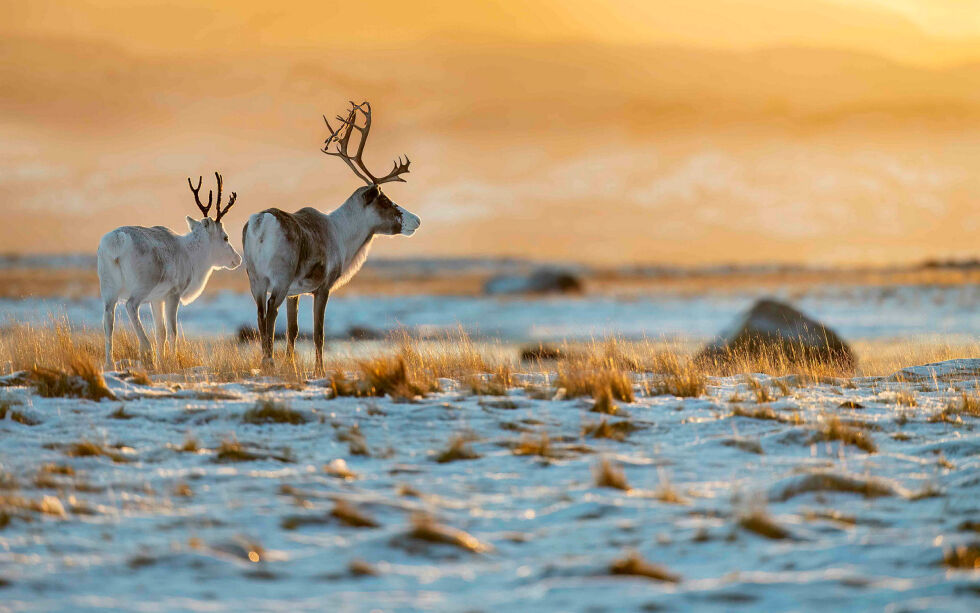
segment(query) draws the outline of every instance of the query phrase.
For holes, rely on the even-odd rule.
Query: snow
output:
[[[568,339],[586,340],[614,335],[626,338],[675,338],[708,340],[729,326],[758,299],[767,296],[785,300],[833,329],[846,340],[938,337],[947,342],[970,340],[980,334],[980,312],[974,307],[980,299],[980,286],[954,286],[850,287],[818,286],[801,295],[782,290],[766,293],[751,291],[691,295],[664,293],[625,298],[605,296],[558,297],[362,296],[340,294],[331,298],[326,311],[325,331],[330,336],[344,337],[353,325],[382,330],[406,327],[420,333],[437,333],[462,328],[475,337],[542,341]],[[187,335],[231,335],[242,325],[255,326],[255,311],[251,296],[230,292],[208,293],[179,312],[180,325]],[[48,299],[0,300],[0,311],[8,321],[46,323],[53,317],[68,317],[74,324],[101,329],[102,308],[97,297],[76,300]],[[299,324],[301,332],[312,330],[310,296],[301,297]],[[280,316],[279,327],[285,330],[285,318]],[[128,327],[122,310],[119,319]],[[143,321],[150,321],[147,309]]]
[[[964,425],[928,421],[952,399],[977,385],[975,379],[933,386],[867,378],[797,388],[771,405],[780,414],[798,413],[811,425],[825,412],[864,423],[879,452],[872,454],[836,442],[813,442],[813,426],[731,416],[731,396],[751,397],[744,377],[713,378],[705,397],[690,399],[640,394],[635,403],[621,406],[637,429],[623,441],[582,437],[582,426],[600,419],[584,400],[537,400],[514,388],[507,403],[465,394],[447,380],[444,391],[408,404],[379,399],[332,398],[315,383],[294,390],[256,380],[210,387],[232,398],[210,401],[205,394],[136,385],[108,377],[123,402],[40,398],[24,387],[6,387],[0,394],[39,425],[0,420],[0,467],[20,488],[0,492],[37,500],[51,496],[64,506],[65,516],[34,514],[30,523],[15,518],[0,533],[0,608],[12,610],[383,610],[766,610],[975,610],[980,571],[950,571],[941,565],[944,549],[977,539],[960,524],[977,520],[980,454],[977,418],[964,416]],[[424,511],[494,547],[474,554],[448,545],[412,543],[405,538],[413,513]],[[609,564],[631,550],[681,576],[678,584],[608,574]],[[272,397],[311,418],[303,425],[242,423],[242,415],[262,396]],[[593,486],[592,469],[600,455],[619,463],[633,489],[629,492]],[[562,457],[549,460],[510,452],[524,430],[528,437],[547,432]],[[762,509],[791,537],[773,541],[738,526],[738,516]],[[441,463],[433,459],[453,435],[472,432],[478,459]],[[337,497],[355,506],[381,524],[375,528],[351,528],[328,516]],[[115,447],[125,463],[105,457],[68,457],[63,448],[84,438]],[[232,436],[263,458],[239,463],[217,463],[214,449]],[[78,476],[60,478],[65,488],[36,488],[32,479],[46,463],[70,464]],[[372,455],[353,455],[338,435],[358,423]],[[813,487],[827,482],[875,485],[876,497]],[[654,494],[667,478],[688,504],[668,504]],[[371,564],[378,576],[354,576],[347,568],[354,558]],[[897,407],[892,400],[900,389],[914,393],[918,407]],[[198,452],[179,451],[188,435],[200,442]],[[284,519],[321,519],[287,530]],[[357,476],[352,481],[334,476],[343,464]],[[189,498],[174,494],[177,484],[190,486]],[[548,380],[548,373],[528,373],[527,380]],[[111,417],[122,404],[129,420]],[[402,483],[421,496],[404,496]],[[864,408],[838,408],[847,400]]]

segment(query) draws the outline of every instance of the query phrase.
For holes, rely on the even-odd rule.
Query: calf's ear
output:
[[[201,225],[201,223],[189,216],[187,216],[186,219],[187,224],[190,231],[194,231],[195,228]]]

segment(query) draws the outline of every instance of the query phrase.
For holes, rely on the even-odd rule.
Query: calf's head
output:
[[[205,216],[199,221],[188,216],[186,220],[190,231],[208,246],[207,253],[207,263],[213,268],[225,268],[231,270],[237,268],[242,262],[241,256],[232,246],[221,222],[221,218],[225,215],[237,199],[237,194],[232,192],[227,204],[223,209],[221,205],[223,180],[220,174],[216,172],[217,187],[216,216],[213,220],[209,217],[209,212],[212,206],[213,191],[209,190],[208,205],[203,205],[198,195],[204,178],[200,177],[196,188],[188,177],[188,184],[194,195],[197,206]]]

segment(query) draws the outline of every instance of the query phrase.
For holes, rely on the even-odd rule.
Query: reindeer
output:
[[[142,360],[151,367],[153,362],[148,338],[140,320],[139,305],[150,301],[156,336],[156,361],[161,364],[168,333],[172,343],[172,353],[176,353],[177,331],[176,323],[179,303],[189,304],[201,294],[213,271],[219,268],[234,269],[240,265],[241,257],[229,242],[220,220],[236,202],[237,194],[233,191],[226,206],[222,208],[222,176],[216,172],[217,187],[216,216],[213,220],[209,217],[214,193],[210,189],[207,207],[202,204],[199,193],[204,177],[200,177],[196,188],[188,177],[188,184],[203,215],[200,221],[186,216],[189,233],[180,235],[165,227],[122,226],[106,234],[99,243],[97,262],[101,294],[104,304],[105,357],[107,371],[114,367],[112,356],[112,337],[116,304],[124,299],[131,323],[138,337]]]
[[[252,215],[243,229],[243,249],[246,269],[257,310],[257,326],[260,333],[264,365],[273,366],[273,342],[278,308],[287,300],[287,355],[292,358],[297,334],[297,314],[299,295],[312,293],[315,355],[315,374],[323,374],[323,318],[329,295],[352,278],[363,265],[376,235],[412,235],[420,225],[419,218],[391,201],[381,190],[380,185],[392,181],[405,182],[401,175],[409,172],[410,160],[398,158],[389,174],[378,177],[369,171],[361,158],[370,132],[372,112],[369,102],[352,103],[346,117],[336,116],[341,123],[335,131],[324,115],[329,133],[321,153],[340,158],[366,185],[355,190],[340,207],[326,215],[309,206],[291,214],[274,207]],[[350,138],[355,129],[359,134],[356,152],[349,154]],[[357,122],[363,117],[363,126]]]

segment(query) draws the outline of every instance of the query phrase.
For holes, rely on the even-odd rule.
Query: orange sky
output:
[[[8,221],[0,227],[0,251],[91,252],[102,233],[121,223],[182,227],[183,215],[194,211],[183,177],[221,169],[240,201],[228,219],[234,236],[247,214],[269,206],[334,208],[358,185],[343,165],[316,152],[324,136],[318,113],[335,114],[348,98],[369,98],[377,109],[368,162],[383,169],[401,152],[414,160],[409,182],[389,188],[392,199],[423,216],[423,229],[410,240],[385,241],[384,255],[513,255],[603,262],[658,261],[681,263],[766,260],[876,263],[973,254],[977,224],[971,218],[980,175],[980,87],[980,0],[686,0],[651,2],[561,0],[316,3],[72,1],[0,2],[0,206]]]

